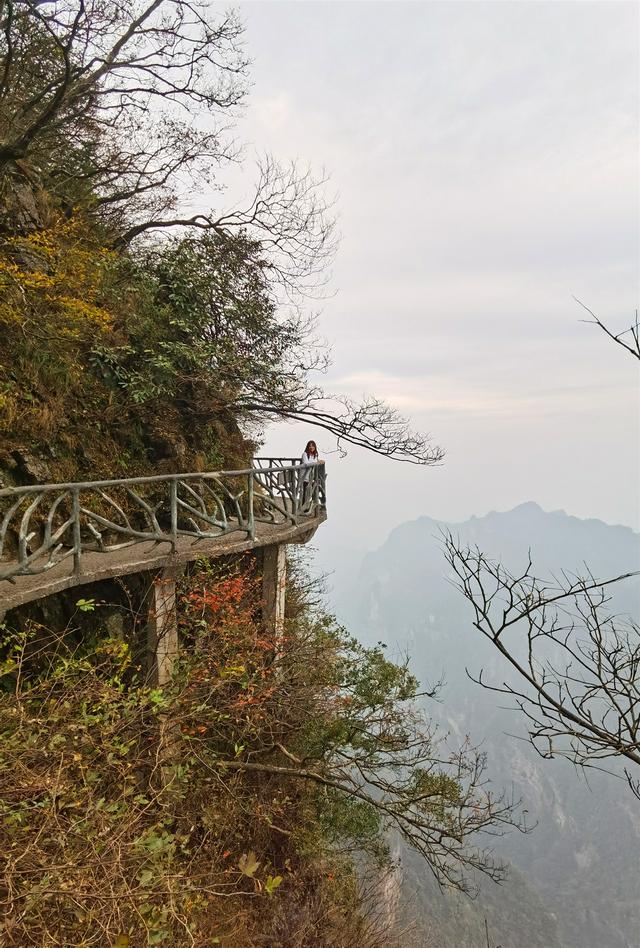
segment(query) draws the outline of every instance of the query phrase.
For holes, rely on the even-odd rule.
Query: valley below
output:
[[[640,536],[628,528],[572,517],[561,511],[548,513],[533,503],[451,525],[426,517],[398,526],[379,549],[364,556],[358,566],[351,557],[351,571],[337,568],[330,578],[332,604],[340,620],[366,644],[383,641],[391,658],[409,657],[411,668],[425,687],[444,681],[437,700],[426,699],[425,710],[458,743],[468,738],[487,752],[487,773],[494,788],[521,799],[530,833],[511,832],[486,842],[509,867],[507,879],[500,885],[480,879],[477,899],[441,892],[423,862],[403,848],[399,858],[400,894],[395,915],[403,944],[486,948],[487,943],[504,948],[632,948],[640,942],[640,877],[637,871],[640,836],[640,805],[621,775],[577,771],[566,759],[543,760],[527,740],[526,722],[507,697],[484,689],[471,679],[482,669],[485,681],[500,685],[509,675],[502,656],[473,628],[470,605],[453,585],[443,551],[443,530],[501,560],[511,570],[522,568],[530,551],[537,576],[552,576],[562,570],[584,575],[587,566],[598,578],[608,578],[640,568]],[[640,586],[636,577],[615,588],[615,611],[639,617]]]

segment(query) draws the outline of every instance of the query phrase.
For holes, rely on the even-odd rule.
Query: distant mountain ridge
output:
[[[582,575],[587,567],[601,579],[640,569],[640,535],[627,527],[573,517],[563,511],[545,512],[537,503],[530,502],[451,525],[425,516],[397,526],[380,548],[364,557],[357,582],[342,591],[336,606],[340,617],[365,642],[385,641],[392,650],[409,653],[413,669],[426,684],[445,676],[442,704],[427,707],[452,733],[483,741],[489,756],[489,771],[496,784],[514,788],[539,826],[529,838],[515,835],[498,842],[495,850],[516,868],[511,881],[498,889],[485,885],[477,903],[442,898],[417,859],[405,853],[403,886],[407,918],[418,916],[424,932],[417,931],[415,943],[450,948],[486,948],[484,918],[488,918],[492,941],[504,948],[635,948],[640,944],[640,875],[637,871],[640,840],[640,806],[620,780],[595,774],[586,785],[565,761],[542,761],[526,742],[505,734],[525,735],[524,725],[517,713],[499,707],[503,702],[468,679],[465,667],[501,682],[507,672],[498,653],[471,626],[469,606],[447,579],[447,565],[442,552],[441,533],[447,529],[515,570],[524,565],[530,550],[536,574],[546,577],[563,569]],[[640,582],[631,579],[616,589],[615,610],[640,617]]]

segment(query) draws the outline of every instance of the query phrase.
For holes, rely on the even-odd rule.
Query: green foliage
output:
[[[256,858],[255,853],[252,851],[247,854],[243,854],[239,860],[238,867],[243,874],[249,878],[253,878],[260,866],[260,862]]]
[[[91,612],[95,610],[95,599],[86,599],[80,598],[76,603],[76,607],[79,611],[84,612]]]
[[[278,875],[274,876],[268,875],[264,884],[264,889],[268,896],[272,896],[276,892],[277,888],[281,885],[283,881],[283,877]]]
[[[128,344],[116,347],[94,346],[89,357],[94,365],[113,386],[125,390],[136,405],[159,399],[197,399],[206,416],[207,403],[222,411],[226,405],[239,418],[251,399],[275,404],[290,395],[292,386],[301,379],[302,365],[300,361],[307,329],[297,318],[277,316],[260,248],[241,233],[234,237],[209,232],[200,237],[171,241],[149,259],[148,275],[151,304],[137,311],[127,321]]]
[[[321,943],[347,947],[357,939],[358,901],[352,853],[375,872],[389,863],[387,830],[399,832],[427,861],[440,880],[464,889],[467,865],[495,875],[499,871],[466,838],[508,822],[510,811],[482,792],[482,763],[465,747],[447,756],[413,703],[417,683],[405,666],[389,662],[381,648],[363,648],[292,586],[286,634],[277,638],[256,622],[263,588],[250,562],[229,567],[203,564],[184,584],[178,603],[183,650],[168,686],[150,687],[128,639],[55,633],[34,625],[17,632],[5,627],[0,640],[0,808],[5,892],[0,899],[17,945],[84,944],[89,932],[105,945],[126,933],[132,944],[230,944],[237,948],[263,944],[257,936],[279,938],[284,918],[310,912]]]
[[[5,452],[26,444],[45,454],[57,480],[156,472],[159,461],[171,469],[246,465],[252,449],[239,432],[244,421],[266,405],[288,405],[301,385],[309,358],[305,347],[309,327],[294,314],[277,313],[259,248],[241,233],[235,237],[213,234],[173,241],[136,261],[109,248],[81,216],[68,221],[56,217],[49,228],[32,232],[28,237],[0,239],[0,281],[7,291],[0,309],[0,421],[6,433]]]
[[[316,800],[317,813],[324,836],[335,843],[347,840],[356,841],[361,847],[366,843],[374,854],[382,860],[388,856],[388,849],[382,837],[382,821],[380,813],[369,803],[332,790],[318,792]]]

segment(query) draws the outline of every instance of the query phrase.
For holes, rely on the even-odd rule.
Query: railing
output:
[[[256,538],[256,524],[298,524],[317,515],[325,505],[325,475],[323,462],[306,465],[295,459],[255,459],[253,468],[239,471],[166,475],[102,481],[13,487],[0,490],[0,580],[14,581],[16,577],[43,573],[72,557],[74,574],[81,574],[83,553],[112,552],[145,542],[168,545],[168,551],[174,552],[181,538],[212,539],[242,530],[251,539]]]

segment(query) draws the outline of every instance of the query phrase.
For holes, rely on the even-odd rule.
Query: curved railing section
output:
[[[181,538],[212,539],[242,530],[250,540],[256,537],[256,524],[297,525],[319,515],[326,505],[324,463],[304,464],[295,459],[256,458],[251,469],[223,472],[174,474],[88,482],[11,487],[0,490],[0,580],[12,582],[16,577],[45,573],[65,560],[73,559],[73,573],[82,574],[83,553],[112,552],[142,543],[167,544],[167,553],[174,552]]]

